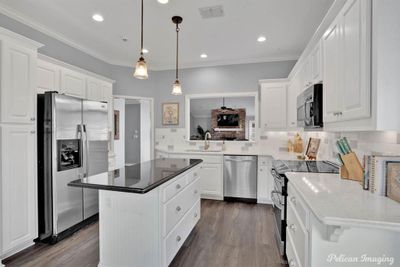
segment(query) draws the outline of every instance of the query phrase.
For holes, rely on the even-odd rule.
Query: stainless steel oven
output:
[[[271,193],[271,199],[273,204],[273,208],[275,227],[275,238],[281,255],[285,255],[285,245],[286,233],[285,229],[286,225],[286,217],[285,219],[286,213],[286,187],[285,176],[279,175],[277,171],[272,167],[271,172],[274,179],[274,189]]]

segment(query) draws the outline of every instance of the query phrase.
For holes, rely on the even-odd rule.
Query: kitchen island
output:
[[[168,266],[200,218],[199,169],[203,160],[195,159],[170,159],[158,159],[137,164],[106,173],[103,173],[71,182],[69,186],[85,188],[99,189],[99,228],[100,258],[99,267],[146,266]]]

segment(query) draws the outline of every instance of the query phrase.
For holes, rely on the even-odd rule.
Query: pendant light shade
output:
[[[145,61],[143,57],[140,57],[139,61],[136,64],[134,75],[135,78],[140,79],[148,79],[148,75],[147,66]]]
[[[172,90],[171,94],[176,95],[182,95],[182,90],[181,85],[179,81],[180,80],[176,80],[173,84]]]
[[[147,66],[146,62],[143,56],[143,19],[144,9],[143,0],[141,0],[141,44],[140,57],[137,63],[136,64],[134,75],[135,78],[142,79],[148,79],[148,75]]]
[[[173,23],[176,24],[176,78],[175,76],[176,79],[174,83],[173,83],[171,95],[182,95],[182,89],[181,85],[179,81],[178,72],[179,67],[178,66],[178,62],[179,56],[178,58],[179,52],[179,32],[180,30],[179,25],[182,21],[183,20],[182,17],[178,16],[173,16],[172,19]]]

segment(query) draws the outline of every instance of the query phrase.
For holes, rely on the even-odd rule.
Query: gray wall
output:
[[[185,69],[180,71],[180,79],[184,93],[182,96],[175,96],[171,95],[171,89],[174,78],[174,71],[158,71],[156,76],[155,93],[155,113],[156,127],[163,127],[161,118],[163,102],[180,102],[179,125],[175,127],[185,127],[184,115],[185,105],[185,94],[213,93],[218,92],[233,92],[258,91],[258,81],[261,79],[270,79],[287,78],[296,61],[283,61],[281,62],[273,62],[222,66]]]
[[[38,51],[43,54],[57,59],[76,66],[101,75],[111,78],[111,65],[105,62],[85,53],[51,37],[15,20],[0,13],[0,26],[27,37],[45,45]]]
[[[125,163],[136,163],[140,162],[140,121],[140,104],[126,104],[125,107]]]

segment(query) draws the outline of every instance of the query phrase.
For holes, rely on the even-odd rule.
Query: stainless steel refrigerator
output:
[[[67,186],[70,181],[108,171],[108,112],[107,103],[101,102],[84,100],[52,92],[47,92],[38,96],[38,166],[39,240],[49,239],[54,242],[77,230],[98,213],[98,191],[93,189],[82,189]]]

